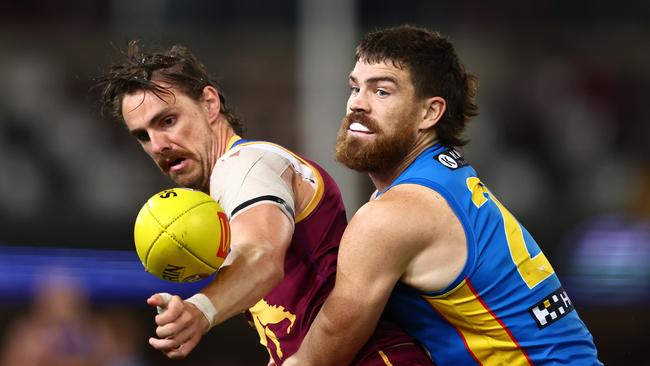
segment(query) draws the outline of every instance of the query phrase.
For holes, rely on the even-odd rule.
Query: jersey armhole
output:
[[[467,251],[467,258],[462,270],[454,280],[447,286],[443,289],[436,291],[422,293],[427,295],[436,296],[445,293],[453,289],[465,279],[473,269],[475,265],[477,246],[476,240],[467,216],[461,208],[459,203],[448,190],[438,183],[422,178],[409,178],[399,182],[392,187],[402,184],[417,184],[429,188],[442,196],[449,205],[460,222],[463,228],[465,234]]]

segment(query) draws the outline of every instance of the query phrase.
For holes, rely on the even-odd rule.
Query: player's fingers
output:
[[[192,350],[185,344],[184,344],[180,346],[180,347],[170,351],[166,352],[165,353],[166,356],[173,359],[184,358],[188,356]]]
[[[196,334],[202,335],[204,332],[200,322],[204,317],[199,313],[192,313],[186,306],[180,315],[171,322],[160,324],[156,329],[156,333],[159,338],[168,338],[172,337],[177,338],[184,342],[192,336]],[[167,311],[175,311],[173,308]]]
[[[158,325],[164,325],[175,321],[181,316],[185,309],[185,306],[182,299],[178,296],[174,295],[167,303],[163,311],[156,315],[155,320]]]
[[[166,352],[165,351],[166,356],[173,359],[184,358],[193,350],[198,342],[196,341],[190,340],[190,341],[183,343],[178,347],[173,349]]]
[[[147,303],[151,306],[155,306],[166,307],[167,303],[171,300],[172,296],[171,294],[167,293],[157,293],[147,298]]]
[[[174,349],[179,347],[182,343],[177,340],[178,339],[172,338],[166,338],[162,339],[151,337],[149,339],[149,344],[154,348],[161,351],[166,353]]]
[[[174,322],[176,323],[169,324],[164,327],[158,327],[156,334],[161,338],[173,338],[179,342],[179,344],[185,343],[195,338],[200,338],[202,334],[201,330],[194,323],[190,322],[186,322],[182,323],[178,322]]]
[[[176,333],[178,333],[181,329],[180,325],[176,323],[167,323],[167,324],[159,326],[156,329],[156,335],[160,338],[162,339],[175,337]]]
[[[187,351],[187,346],[183,345],[180,346],[180,347],[170,351],[165,352],[165,354],[168,358],[173,359],[181,359],[186,357],[189,353],[188,349]]]
[[[196,329],[185,329],[179,333],[167,338],[150,338],[149,343],[155,348],[165,353],[169,358],[182,358],[188,355],[198,343],[201,337],[201,332],[196,333]]]

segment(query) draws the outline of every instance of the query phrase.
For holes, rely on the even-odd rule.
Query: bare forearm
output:
[[[345,365],[350,364],[355,355],[358,348],[353,339],[348,337],[341,332],[334,332],[330,325],[326,325],[322,322],[313,324],[308,335],[304,340],[300,349],[294,356],[297,365]]]
[[[367,305],[357,304],[353,307],[343,306],[351,303],[342,300],[330,297],[317,316],[302,344],[298,352],[293,356],[290,364],[301,365],[341,365],[350,364],[370,336],[376,325],[378,315],[371,312],[360,311],[359,309],[368,309]]]
[[[241,313],[254,305],[274,287],[283,277],[283,267],[269,258],[263,253],[257,253],[253,255],[240,255],[229,264],[221,268],[214,281],[201,291],[210,298],[216,310],[216,315],[212,324],[217,325],[230,318]]]
[[[280,209],[273,205],[267,204],[260,204],[241,213],[230,222],[232,235],[231,250],[222,267],[214,280],[202,292],[209,297],[215,308],[216,312],[212,324],[217,325],[253,306],[284,278],[284,261],[286,252],[291,242],[293,231],[293,223]]]

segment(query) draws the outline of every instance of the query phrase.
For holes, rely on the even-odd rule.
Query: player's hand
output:
[[[155,294],[146,301],[150,306],[158,308],[159,314],[155,316],[155,321],[158,326],[156,329],[156,334],[158,338],[153,337],[149,338],[149,344],[156,349],[162,351],[168,358],[184,358],[194,349],[208,328],[208,324],[207,320],[201,311],[197,309],[195,305],[184,301],[178,296],[172,296],[168,294]]]

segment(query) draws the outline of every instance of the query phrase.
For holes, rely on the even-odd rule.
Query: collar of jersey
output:
[[[234,135],[229,139],[226,149],[227,152],[229,150],[238,144],[244,141],[239,135]]]

